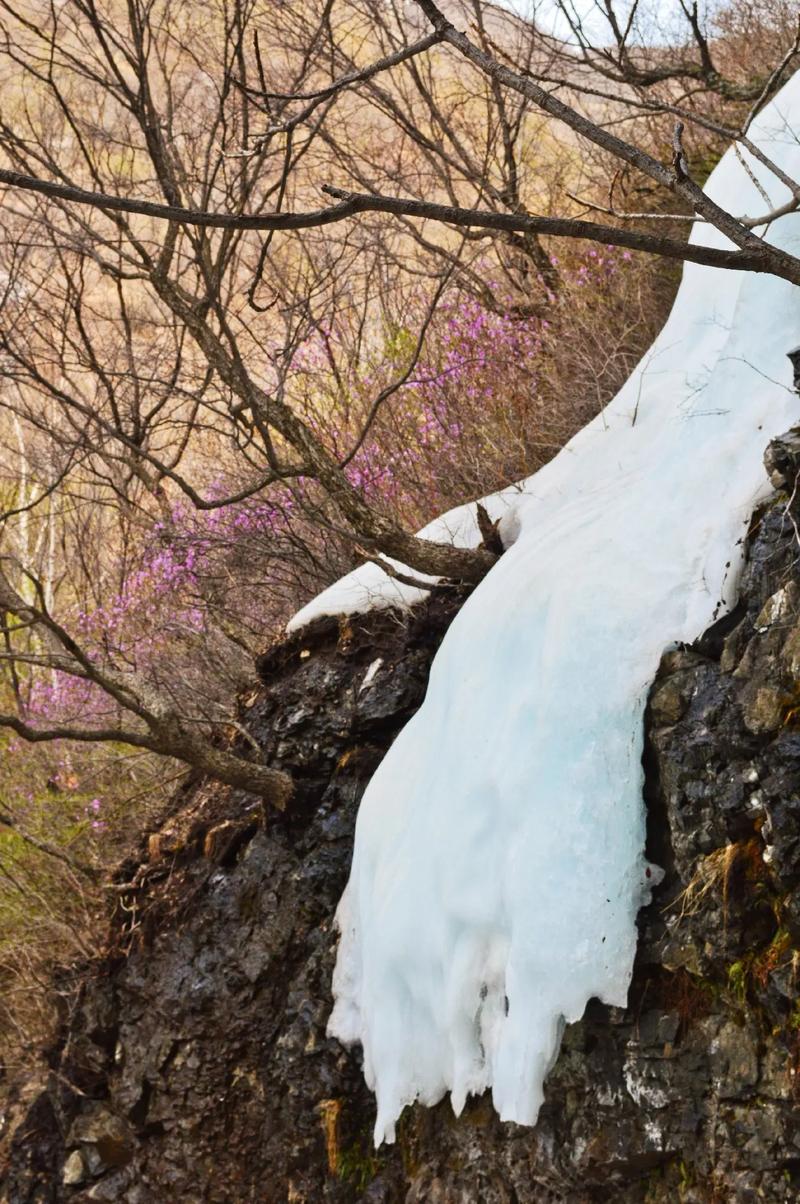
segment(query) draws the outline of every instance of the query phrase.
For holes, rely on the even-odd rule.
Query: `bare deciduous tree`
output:
[[[608,0],[609,45],[594,45],[568,3],[562,4],[573,47],[477,0],[443,12],[433,0],[345,0],[289,5],[279,30],[259,0],[220,0],[210,5],[82,0],[46,9],[25,0],[1,0],[0,82],[10,100],[0,116],[4,296],[0,341],[5,387],[0,402],[20,431],[33,432],[53,449],[39,485],[44,497],[63,473],[74,473],[93,499],[115,504],[134,526],[136,512],[168,514],[176,490],[205,512],[286,488],[309,519],[372,557],[392,558],[409,571],[476,583],[495,563],[496,547],[466,549],[416,538],[385,503],[359,486],[350,470],[374,425],[414,372],[434,313],[447,288],[455,286],[495,305],[481,257],[489,247],[510,308],[520,315],[541,312],[560,285],[551,239],[589,240],[682,261],[775,274],[800,284],[800,260],[766,242],[759,229],[800,204],[800,189],[747,136],[753,115],[792,70],[800,43],[785,21],[774,22],[775,61],[752,81],[721,69],[726,50],[706,32],[695,5],[682,7],[690,37],[675,52],[637,37],[638,4],[623,19]],[[7,561],[0,589],[6,663],[52,668],[94,683],[134,722],[113,729],[33,728],[21,714],[0,716],[0,723],[28,739],[120,740],[172,756],[281,803],[288,785],[281,774],[211,743],[203,726],[134,670],[94,656],[52,615],[52,599],[32,566]],[[706,196],[691,171],[686,129],[733,142],[768,168],[792,199],[758,214],[732,214]],[[350,382],[363,363],[377,324],[392,325],[404,306],[397,264],[425,298],[415,336],[365,404],[350,404]],[[575,199],[575,170],[556,168],[556,127],[567,130],[571,163],[584,158],[613,181],[620,172],[656,191],[650,212],[620,211],[614,194]],[[346,416],[346,438],[334,435],[304,398],[297,367],[311,333],[319,337]],[[705,221],[726,235],[730,250],[690,244],[681,232],[689,219]],[[653,121],[668,123],[671,151],[662,160],[635,135]],[[211,463],[223,455],[239,465],[236,489],[210,489]],[[703,111],[698,88],[731,109]],[[663,198],[677,202],[680,212],[664,214]],[[330,338],[337,322],[347,337]]]

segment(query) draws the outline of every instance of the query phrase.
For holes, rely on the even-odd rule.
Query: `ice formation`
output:
[[[425,703],[393,745],[365,794],[358,820],[351,877],[337,914],[341,933],[330,1032],[345,1042],[363,1044],[365,1077],[377,1096],[376,1140],[392,1140],[399,1111],[414,1098],[431,1105],[449,1090],[456,1113],[468,1094],[490,1088],[502,1119],[533,1124],[565,1022],[580,1018],[589,997],[624,1006],[635,952],[637,910],[647,895],[641,758],[644,698],[665,647],[695,638],[734,598],[745,523],[768,488],[761,457],[768,440],[795,422],[800,411],[785,353],[800,342],[800,290],[776,278],[687,265],[674,309],[660,336],[616,398],[538,474],[489,502],[512,546],[463,607],[435,658]],[[800,74],[760,115],[750,133],[792,176],[800,180]],[[415,599],[371,565],[335,585],[296,617],[295,628],[319,614]],[[708,182],[707,191],[735,214],[764,213],[765,200],[733,153],[728,151]],[[476,542],[467,507],[432,523],[425,534]],[[768,238],[800,255],[800,215],[789,215],[770,226]],[[776,205],[789,194],[754,160],[749,166]],[[722,235],[698,225],[692,239],[724,247]]]

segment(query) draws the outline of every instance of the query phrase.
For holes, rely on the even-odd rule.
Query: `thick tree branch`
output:
[[[737,251],[705,247],[680,240],[591,222],[576,218],[522,217],[516,215],[487,213],[407,199],[355,194],[325,185],[323,190],[333,197],[348,198],[361,209],[441,222],[445,224],[493,230],[528,231],[549,236],[592,241],[708,266],[772,273],[800,284],[800,259],[776,250],[762,240],[755,240],[758,245]],[[772,263],[773,250],[776,262]]]
[[[586,117],[549,92],[534,80],[500,63],[452,25],[432,0],[414,0],[442,38],[489,77],[529,98],[545,112],[597,146],[636,169],[687,202],[691,208],[742,249],[755,254],[764,267],[752,267],[748,270],[766,270],[796,283],[798,264],[793,257],[765,242],[717,204],[687,175],[673,167],[667,168],[651,155]]]
[[[62,740],[97,743],[124,743],[182,761],[196,771],[213,777],[226,784],[258,795],[281,810],[292,793],[291,779],[282,772],[213,745],[207,734],[192,724],[191,719],[177,713],[148,682],[132,671],[120,672],[107,666],[100,667],[81,649],[72,636],[41,607],[30,604],[17,593],[4,572],[0,569],[0,608],[20,618],[27,625],[36,624],[52,652],[40,662],[62,671],[75,674],[93,683],[124,710],[136,716],[144,726],[139,730],[111,727],[94,729],[61,725],[50,728],[37,728],[14,715],[0,714],[0,726],[13,731],[27,742],[38,743]],[[26,660],[26,653],[20,653],[19,660]]]
[[[781,251],[752,234],[745,224],[712,204],[699,202],[697,208],[710,210],[703,218],[726,233],[734,226],[742,249],[731,251],[694,245],[683,241],[571,218],[556,218],[489,212],[410,199],[355,193],[324,184],[323,191],[335,198],[343,198],[340,204],[316,211],[262,215],[217,214],[122,198],[49,182],[0,168],[0,184],[99,208],[118,209],[193,226],[261,231],[304,229],[338,222],[366,212],[377,212],[437,222],[458,227],[553,236],[594,241],[669,258],[728,269],[771,273],[800,284],[800,259]],[[706,195],[682,176],[678,182],[690,188],[692,197]],[[656,164],[662,174],[668,170]],[[715,220],[719,214],[724,221]]]

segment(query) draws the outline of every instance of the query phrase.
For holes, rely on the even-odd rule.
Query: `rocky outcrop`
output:
[[[694,645],[667,653],[648,701],[646,757],[649,856],[667,871],[640,921],[640,943],[627,1010],[591,1003],[582,1022],[568,1028],[538,1125],[532,1130],[498,1122],[488,1098],[472,1100],[457,1121],[447,1105],[405,1111],[395,1147],[371,1150],[373,1103],[361,1080],[358,1051],[347,1052],[325,1036],[334,948],[333,911],[347,876],[358,800],[385,748],[423,698],[430,659],[461,598],[444,593],[407,617],[389,613],[321,623],[274,648],[260,663],[263,687],[247,706],[247,722],[270,762],[292,771],[297,791],[286,813],[266,816],[248,795],[205,785],[177,799],[172,816],[120,873],[112,955],[79,975],[47,1082],[24,1106],[0,1181],[6,1204],[188,1202],[370,1201],[391,1204],[542,1204],[791,1201],[800,1195],[800,692],[800,546],[793,494],[800,444],[787,440],[769,462],[782,494],[753,521],[739,607]]]

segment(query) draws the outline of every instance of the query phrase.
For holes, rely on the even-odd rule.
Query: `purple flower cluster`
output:
[[[562,284],[557,296],[540,287],[545,309],[523,315],[489,283],[495,302],[489,307],[471,295],[453,291],[442,300],[429,326],[423,348],[411,374],[377,414],[368,435],[344,469],[349,481],[369,499],[389,508],[409,527],[473,492],[498,485],[531,468],[523,445],[540,400],[544,375],[572,306],[590,303],[613,287],[616,276],[631,258],[629,251],[591,246],[579,259],[557,264]],[[255,631],[264,630],[264,591],[253,586],[254,550],[270,549],[302,528],[302,539],[325,543],[325,528],[314,528],[306,514],[326,504],[316,483],[300,479],[242,502],[200,512],[182,498],[150,527],[148,544],[103,604],[62,616],[94,663],[155,673],[170,664],[180,676],[180,655],[190,656],[192,639],[211,637],[223,609]],[[377,394],[406,370],[427,305],[422,294],[407,304],[403,322],[367,353],[348,354],[348,331],[331,328],[314,332],[297,352],[292,365],[291,403],[335,455],[343,458],[356,443]],[[108,725],[118,713],[113,699],[87,681],[54,670],[33,674],[27,706],[35,721]],[[221,478],[206,485],[205,494],[221,499],[237,491],[238,481]]]

